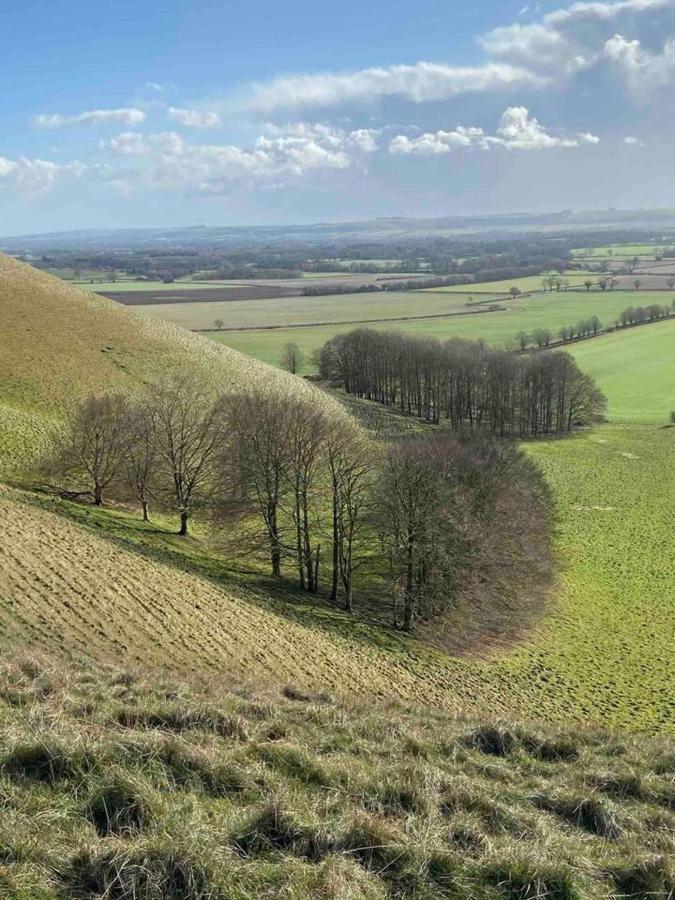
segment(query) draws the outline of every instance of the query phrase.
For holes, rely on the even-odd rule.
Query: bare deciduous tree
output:
[[[105,492],[119,474],[128,445],[128,406],[122,395],[105,394],[100,396],[92,396],[80,402],[72,415],[67,435],[56,451],[48,465],[52,472],[80,479],[89,484],[95,505],[102,506]]]
[[[364,514],[375,468],[373,459],[375,451],[358,429],[346,425],[329,431],[326,441],[326,455],[330,478],[331,495],[332,561],[331,598],[335,602],[338,598],[339,583],[342,585],[345,610],[351,610],[353,603],[353,576],[355,565],[355,549],[364,521]]]
[[[179,535],[188,535],[188,522],[195,508],[207,502],[210,493],[209,489],[216,471],[217,453],[222,438],[222,418],[220,406],[196,379],[176,376],[150,388],[148,398],[156,454],[161,466],[165,485],[164,492],[169,502],[178,512],[180,519]]]
[[[280,365],[292,374],[298,374],[304,363],[304,355],[296,342],[288,342],[284,345],[280,359]]]

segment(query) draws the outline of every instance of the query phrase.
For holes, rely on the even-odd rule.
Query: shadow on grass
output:
[[[226,560],[207,538],[196,535],[181,537],[172,529],[161,524],[163,517],[158,516],[156,521],[146,522],[123,509],[112,507],[96,507],[87,503],[56,499],[33,486],[31,494],[24,494],[25,503],[56,514],[87,528],[105,539],[146,558],[200,577],[252,604],[285,617],[306,627],[318,628],[356,644],[360,644],[411,657],[419,657],[421,653],[442,656],[439,652],[379,621],[348,614],[330,602],[326,596],[302,594],[290,577],[278,579],[266,575],[249,562],[234,563]],[[245,594],[236,588],[246,588]]]

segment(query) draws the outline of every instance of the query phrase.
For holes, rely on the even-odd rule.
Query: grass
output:
[[[311,601],[293,592],[270,594],[248,563],[198,536],[186,542],[155,525],[145,525],[127,512],[35,500],[32,495],[6,489],[0,493],[3,538],[0,544],[0,627],[12,647],[31,646],[62,655],[82,654],[103,660],[111,657],[164,665],[171,670],[198,669],[240,677],[294,681],[300,689],[324,688],[341,695],[390,698],[479,715],[537,718],[550,722],[594,723],[651,732],[672,730],[670,644],[675,622],[671,544],[674,471],[663,464],[673,455],[674,429],[607,425],[567,440],[535,442],[527,446],[553,488],[559,519],[557,550],[563,567],[553,607],[519,643],[484,651],[488,658],[450,657],[426,644]],[[659,491],[652,490],[658,472]]]
[[[613,244],[590,248],[580,248],[572,251],[573,255],[577,257],[609,257],[613,256],[624,257],[653,257],[658,250],[668,245],[664,243],[649,243],[647,244],[641,243],[628,244]]]
[[[476,311],[466,305],[469,295],[438,295],[423,291],[411,292],[393,292],[332,295],[324,297],[297,297],[262,300],[222,301],[140,305],[135,307],[138,311],[159,319],[163,319],[188,329],[213,329],[215,320],[222,319],[225,329],[250,328],[268,328],[276,326],[333,322],[337,323],[389,318],[431,315],[446,315],[451,313]]]
[[[597,380],[608,399],[608,416],[615,420],[630,422],[658,422],[666,424],[675,405],[675,320],[604,336],[569,348],[581,368]]]
[[[311,692],[281,691],[221,678],[178,679],[145,669],[79,664],[60,665],[26,656],[0,661],[0,790],[4,812],[0,821],[0,893],[9,900],[57,900],[106,897],[110,900],[247,900],[281,896],[294,900],[380,900],[397,897],[468,900],[576,900],[625,896],[666,898],[674,888],[672,786],[666,766],[673,753],[672,742],[585,729],[559,730],[502,721],[477,722],[393,704],[379,709]],[[38,745],[53,764],[47,779],[13,761],[34,757]],[[240,720],[245,736],[235,741],[211,729],[210,720]],[[629,778],[640,785],[639,793],[618,795],[605,787]],[[564,756],[543,758],[538,747],[566,747]],[[172,724],[188,718],[201,722],[187,733]],[[156,722],[139,728],[139,718]],[[196,715],[208,707],[211,718]]]
[[[568,326],[596,314],[604,324],[613,324],[621,311],[637,302],[636,293],[632,291],[583,292],[577,291],[542,293],[503,303],[504,310],[483,313],[476,316],[461,316],[438,319],[431,318],[401,322],[386,322],[384,316],[388,299],[377,297],[375,304],[381,303],[382,324],[376,323],[367,326],[400,330],[415,336],[431,336],[442,340],[454,337],[483,340],[495,344],[503,344],[513,338],[521,330],[531,333],[535,328],[548,328],[555,335],[562,326]],[[336,333],[353,329],[354,325],[327,324],[316,327],[301,327],[272,330],[254,330],[210,335],[213,339],[274,365],[278,363],[283,345],[288,341],[295,341],[308,356]],[[640,291],[639,305],[669,302],[670,296],[662,292]],[[438,310],[446,308],[448,294],[434,293],[429,295]],[[426,292],[412,292],[408,315],[415,315],[415,298]],[[311,362],[307,362],[305,372],[312,371]],[[345,301],[334,299],[334,307]],[[271,307],[267,318],[274,316]]]

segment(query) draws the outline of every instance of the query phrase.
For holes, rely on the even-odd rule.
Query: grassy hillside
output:
[[[675,320],[672,320],[601,337],[594,340],[576,345],[570,349],[582,370],[593,376],[601,386],[608,400],[608,417],[617,420],[631,422],[668,422],[671,411],[675,409]]]
[[[339,702],[328,695],[288,686],[271,692],[221,679],[181,680],[123,667],[59,667],[26,657],[0,664],[0,791],[2,798],[0,892],[6,900],[248,900],[273,897],[294,900],[377,900],[406,896],[427,900],[589,900],[668,898],[675,889],[672,773],[675,747],[667,740],[630,739],[588,730],[554,731],[527,726],[454,720],[441,713],[413,712],[395,705],[377,709]]]
[[[98,510],[60,502],[38,505],[34,496],[6,489],[0,496],[0,621],[11,645],[129,659],[163,663],[173,668],[223,670],[252,677],[292,678],[303,686],[324,686],[340,694],[400,699],[478,715],[535,718],[553,722],[589,722],[647,731],[672,730],[671,641],[675,625],[671,498],[675,489],[675,472],[663,462],[672,457],[675,429],[606,426],[569,440],[536,442],[529,447],[554,488],[560,520],[558,546],[562,570],[556,601],[535,631],[488,659],[452,658],[388,629],[357,622],[330,606],[319,606],[294,593],[274,596],[248,587],[247,574],[199,538],[185,542],[122,511]],[[660,491],[652,490],[657,471]]]
[[[289,391],[313,390],[301,381],[242,356],[236,352],[162,322],[150,321],[100,296],[79,289],[17,261],[0,255],[0,334],[3,340],[0,361],[0,471],[30,457],[76,397],[111,388],[132,389],[173,369],[200,372],[225,388],[254,383],[283,385]]]

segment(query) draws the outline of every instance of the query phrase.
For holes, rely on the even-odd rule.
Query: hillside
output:
[[[492,721],[480,723],[390,704],[383,708],[342,702],[323,692],[301,690],[292,684],[271,689],[218,677],[178,679],[134,667],[64,666],[25,656],[0,662],[0,893],[5,900],[257,900],[379,900],[408,897],[423,900],[597,900],[622,897],[667,899],[674,891],[673,744],[666,739],[627,738],[588,729],[556,730]]]
[[[254,384],[276,385],[288,391],[313,391],[304,382],[222,346],[165,323],[148,321],[113,302],[76,287],[0,254],[0,333],[2,340],[0,359],[0,471],[27,459],[44,445],[44,440],[74,398],[110,388],[133,388],[173,370],[201,373],[225,389]],[[324,395],[315,392],[322,402],[331,403]]]

